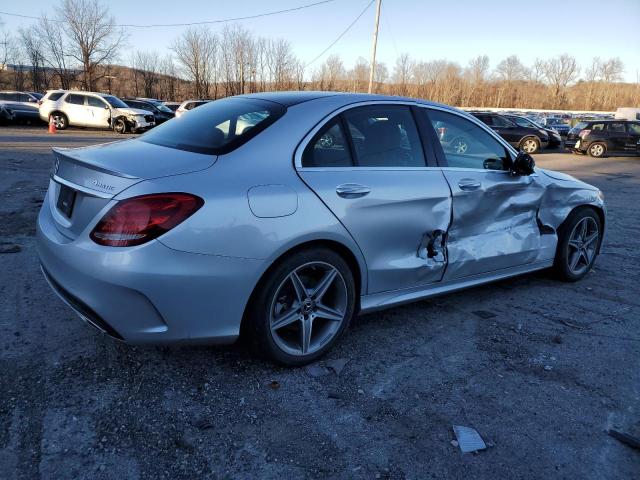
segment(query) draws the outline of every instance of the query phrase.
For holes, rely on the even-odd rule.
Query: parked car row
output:
[[[212,100],[189,100],[181,103],[167,102],[152,98],[129,98],[121,99],[114,95],[96,92],[57,90],[49,90],[44,95],[36,92],[4,91],[0,92],[0,124],[26,123],[30,124],[44,122],[52,124],[58,129],[64,129],[70,126],[111,129],[118,133],[136,133],[145,131]]]

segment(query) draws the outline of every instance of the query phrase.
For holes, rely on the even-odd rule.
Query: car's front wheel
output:
[[[293,366],[300,366],[316,360],[333,346],[348,326],[355,310],[356,300],[356,289],[353,275],[347,263],[340,255],[326,248],[313,248],[299,251],[286,258],[270,271],[257,288],[248,311],[248,333],[257,349],[278,362]]]
[[[602,237],[602,226],[600,218],[592,208],[582,208],[573,212],[558,231],[559,236],[554,268],[560,278],[569,281],[576,281],[581,279],[591,270],[598,254]]]
[[[127,129],[127,127],[126,123],[123,118],[120,118],[116,119],[113,125],[113,129],[116,133],[121,134],[122,134],[126,133]]]

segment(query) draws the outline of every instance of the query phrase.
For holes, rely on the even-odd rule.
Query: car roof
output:
[[[416,103],[427,106],[436,106],[445,109],[455,111],[461,111],[453,107],[417,98],[373,94],[357,93],[350,93],[326,91],[285,91],[281,92],[263,92],[251,94],[239,95],[238,98],[252,98],[265,100],[275,102],[287,107],[310,101],[320,100],[331,97],[333,101],[337,99],[342,100],[343,105],[347,105],[360,102],[375,101],[405,102]]]

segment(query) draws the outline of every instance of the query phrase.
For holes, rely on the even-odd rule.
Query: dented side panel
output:
[[[536,174],[529,176],[515,176],[503,171],[445,168],[443,171],[451,189],[453,200],[452,224],[448,234],[448,266],[443,280],[451,280],[473,275],[532,263],[540,259],[541,247],[549,247],[549,239],[544,239],[538,223],[537,214],[545,194],[545,186]],[[552,238],[550,243],[555,244]]]
[[[445,240],[450,221],[452,204],[449,188],[441,170],[437,168],[405,169],[304,169],[299,171],[300,176],[331,210],[346,228],[359,246],[367,262],[369,294],[424,285],[440,281],[445,270],[446,261]],[[344,185],[359,185],[370,192],[358,197],[344,198],[337,194],[337,187]]]

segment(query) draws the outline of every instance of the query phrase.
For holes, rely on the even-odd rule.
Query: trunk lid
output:
[[[194,172],[208,168],[215,163],[217,156],[193,153],[147,143],[133,139],[94,146],[70,149],[64,148],[53,148],[54,164],[49,189],[49,207],[60,233],[70,239],[75,239],[88,225],[96,222],[98,215],[114,197],[133,185],[145,180],[162,177]]]

